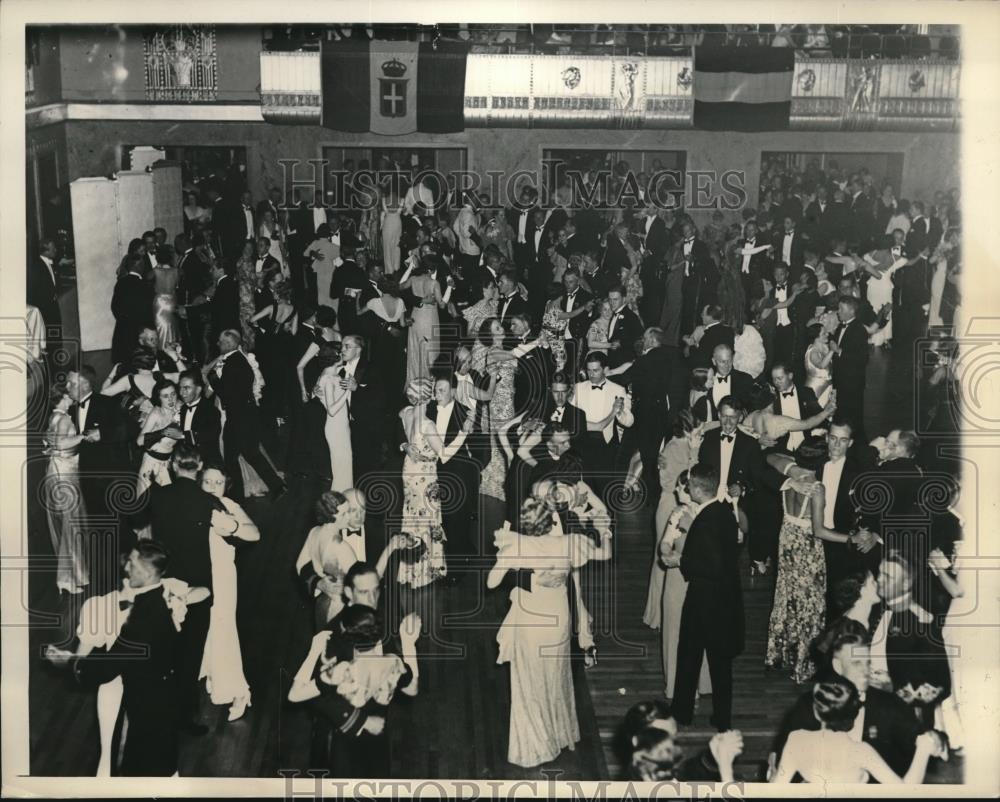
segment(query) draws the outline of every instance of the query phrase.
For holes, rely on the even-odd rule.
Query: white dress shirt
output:
[[[77,433],[82,434],[86,430],[87,418],[91,401],[93,396],[92,392],[78,402],[77,421]]]
[[[872,686],[884,688],[892,683],[889,677],[886,646],[892,610],[886,607],[884,614],[876,626],[872,636],[870,651],[870,674]]]
[[[787,309],[776,309],[777,319],[777,325],[783,327],[790,325],[790,320]],[[775,300],[779,302],[783,302],[788,300],[788,291],[787,282],[781,289],[776,283],[775,288]]]
[[[313,212],[313,220],[314,230],[318,229],[319,226],[327,223],[327,216],[325,208],[321,207],[313,207],[312,214]]]
[[[189,405],[185,405],[182,416],[182,431],[187,432],[191,432],[192,430],[193,419],[196,413],[198,405],[202,399],[200,399]]]
[[[48,257],[42,255],[40,257],[43,262],[46,266],[53,284],[57,284],[53,263]]]
[[[567,293],[566,297],[565,312],[572,312],[575,302],[575,298],[578,291],[574,291],[573,293]],[[564,330],[564,340],[570,340],[574,339],[570,329],[570,320],[567,320],[565,329]]]
[[[782,262],[787,265],[791,265],[791,254],[794,235],[794,231],[784,233],[782,248]]]
[[[845,463],[845,457],[834,460],[829,460],[823,467],[822,482],[825,492],[824,525],[827,529],[834,530],[834,514],[839,487]]]
[[[742,263],[741,272],[744,274],[750,274],[750,265],[753,254],[751,253],[745,253],[742,258]],[[744,246],[745,249],[751,249],[756,247],[756,238],[750,238],[745,241]]]
[[[438,405],[436,421],[436,429],[443,442],[447,436],[448,426],[454,405],[454,400],[446,405]]]
[[[694,238],[684,240],[683,247],[683,253],[685,257],[685,276],[690,276],[690,259],[693,248]]]
[[[645,222],[645,234],[648,236],[654,221],[656,218],[652,215],[646,217]]]
[[[539,254],[539,250],[542,237],[544,230],[543,228],[539,228],[534,231],[534,246],[536,257],[537,258]]]
[[[779,396],[781,415],[799,420],[801,420],[801,413],[796,389],[794,385],[787,393],[779,392]],[[794,451],[804,440],[804,436],[802,432],[790,432],[788,436],[788,449]]]
[[[725,377],[716,375],[713,380],[713,385],[711,391],[711,395],[714,407],[718,409],[719,404],[724,397],[733,394],[731,373]]]
[[[565,411],[565,405],[559,406],[554,409],[550,417],[550,422],[562,422]]]
[[[253,239],[255,235],[252,212],[249,206],[243,206],[243,210],[247,232],[247,239]]]
[[[596,423],[606,418],[611,412],[616,398],[621,398],[624,403],[622,410],[615,420],[611,421],[602,431],[605,442],[610,443],[614,435],[615,422],[619,423],[624,427],[630,427],[634,420],[624,387],[605,379],[596,386],[588,380],[575,384],[574,404],[583,410],[589,423]]]
[[[718,494],[720,498],[724,497],[728,492],[728,483],[729,471],[735,445],[735,432],[732,436],[731,442],[720,430],[720,462]]]
[[[530,210],[526,210],[519,213],[518,224],[518,244],[526,244],[526,227]]]
[[[611,341],[613,337],[616,326],[622,315],[625,305],[613,312],[609,322],[608,335],[608,340]]]

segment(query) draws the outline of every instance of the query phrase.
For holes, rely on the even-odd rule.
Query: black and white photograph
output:
[[[458,3],[36,4],[14,0],[3,4],[3,413],[3,795],[313,796],[514,797],[519,781],[535,795],[747,797],[866,794],[863,784],[904,785],[893,797],[997,795],[1000,600],[996,494],[1000,481],[1000,229],[996,224],[1000,9],[989,3],[699,5],[553,2],[493,9]]]

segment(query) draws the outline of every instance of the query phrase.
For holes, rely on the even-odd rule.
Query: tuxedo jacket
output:
[[[451,475],[468,475],[471,470],[477,472],[488,463],[490,456],[486,455],[486,462],[481,465],[477,464],[475,444],[476,431],[475,427],[457,452],[444,464],[439,458],[437,463],[439,472]],[[468,415],[474,414],[455,398],[443,443],[445,447],[449,446],[461,432]],[[437,401],[432,401],[427,404],[426,411],[426,416],[436,427],[437,417]]]
[[[901,776],[908,770],[914,754],[916,739],[924,729],[910,707],[894,694],[869,687],[860,713],[863,717],[862,741],[871,745],[886,762],[892,770]],[[784,717],[775,739],[773,749],[779,761],[789,734],[796,730],[818,731],[822,727],[813,710],[813,694],[811,690],[802,694]],[[834,680],[840,677],[830,670],[829,679]]]
[[[740,272],[744,286],[748,291],[748,301],[757,300],[763,293],[762,281],[766,279],[770,281],[772,273],[772,261],[766,250],[750,255],[748,265],[749,273],[743,273],[743,256],[737,253],[737,267]],[[748,247],[759,247],[768,243],[767,239],[759,235],[754,238],[752,244],[745,238],[738,240],[737,245],[738,250]]]
[[[354,372],[354,377],[358,385],[357,389],[353,391],[350,404],[350,415],[352,427],[352,431],[364,432],[370,437],[381,437],[381,433],[374,431],[380,423],[383,412],[384,400],[383,389],[380,384],[378,374],[373,365],[366,356],[361,356]]]
[[[929,622],[922,622],[910,609],[902,612],[893,612],[889,622],[886,650],[888,669],[893,688],[897,690],[909,684],[915,689],[926,683],[943,689],[935,701],[935,705],[951,693],[951,676],[940,627],[933,617]]]
[[[690,257],[691,263],[686,281],[702,284],[709,284],[713,286],[718,282],[719,275],[706,243],[696,237],[692,245]],[[683,272],[685,259],[684,250],[684,241],[680,238],[668,254],[668,265]]]
[[[211,315],[213,330],[217,334],[226,329],[240,330],[239,295],[239,286],[237,276],[228,274],[221,277],[216,284],[215,293],[211,302]]]
[[[608,350],[608,366],[614,368],[635,359],[635,344],[643,335],[643,326],[637,315],[626,305],[620,311],[614,330],[609,339],[613,343],[619,343],[620,348]]]
[[[838,486],[836,495],[833,518],[836,531],[843,533],[848,533],[854,528],[857,522],[857,506],[854,501],[852,490],[856,479],[862,474],[873,467],[864,460],[859,459],[855,454],[848,453]],[[819,465],[816,471],[817,480],[822,481],[823,472],[829,459],[825,458]],[[831,503],[831,499],[826,499],[827,504]]]
[[[221,432],[221,415],[211,399],[206,399],[203,395],[195,407],[190,431],[185,433],[185,442],[198,449],[204,461],[216,461],[220,458],[219,443]],[[184,415],[187,408],[186,404],[181,405],[181,425],[183,425]]]
[[[830,237],[830,227],[832,202],[828,200],[822,207],[818,201],[811,202],[805,209],[803,224],[811,240],[823,243]]]
[[[652,421],[661,426],[666,424],[665,414],[667,410],[679,410],[685,406],[687,391],[687,374],[678,349],[672,346],[659,346],[637,357],[629,369],[614,378],[627,387],[631,386],[633,401],[633,411],[637,417],[637,425],[644,428]]]
[[[152,485],[141,497],[138,511],[131,516],[135,527],[151,526],[153,538],[163,544],[170,556],[166,575],[178,578],[193,586],[212,588],[212,578],[210,545],[212,513],[225,510],[218,499],[204,491],[196,481],[177,476],[170,485]],[[213,604],[211,597],[203,604]]]
[[[645,250],[649,253],[649,257],[657,264],[661,263],[665,257],[670,245],[670,236],[663,218],[655,217],[648,231],[645,235]],[[645,223],[643,223],[641,228],[645,229]]]
[[[869,355],[868,342],[868,335],[859,319],[855,318],[847,325],[840,343],[840,353],[834,356],[831,363],[833,379],[838,388],[863,388]],[[832,339],[836,342],[845,326],[841,325]]]
[[[273,256],[267,253],[264,258],[260,273],[264,275],[275,272],[280,272],[281,266],[280,262]]]
[[[575,254],[583,254],[588,250],[589,244],[588,240],[578,232],[569,236],[564,243],[557,245],[557,250],[564,258],[568,259]]]
[[[750,492],[766,488],[777,492],[786,479],[780,472],[768,465],[757,440],[737,429],[733,446],[733,451],[726,480],[726,485],[738,482]],[[721,468],[721,427],[705,432],[699,451],[699,462],[710,465],[717,470]]]
[[[592,274],[581,273],[581,281],[596,300],[597,299],[605,298],[610,290],[617,282],[617,276],[604,268],[600,268]]]
[[[608,271],[614,276],[618,276],[622,267],[630,268],[631,264],[625,247],[616,235],[612,234],[608,237],[603,259],[601,263],[602,269]]]
[[[180,275],[178,287],[178,301],[183,304],[189,304],[205,293],[212,284],[211,268],[199,255],[197,251],[193,249],[179,257],[178,264]]]
[[[299,202],[289,213],[289,227],[295,231],[295,235],[303,242],[311,242],[315,237],[316,232],[314,222],[313,207],[305,202]]]
[[[515,315],[525,315],[529,314],[528,303],[523,299],[519,293],[515,292],[508,303],[502,296],[498,300],[498,307],[497,316],[501,323],[505,324],[509,328],[510,319]]]
[[[919,220],[913,220],[909,231],[906,236],[906,244],[907,250],[910,254],[915,255],[919,254],[924,248],[929,246],[934,247],[929,238],[930,228],[930,221],[922,215]]]
[[[257,409],[253,395],[253,387],[254,377],[252,369],[245,355],[239,351],[234,351],[224,361],[221,377],[214,368],[207,374],[210,384],[220,400],[227,417],[227,426],[240,424],[254,418]]]
[[[730,657],[738,655],[744,649],[744,617],[739,565],[738,525],[731,505],[714,501],[703,508],[690,525],[681,556],[680,571],[689,584],[682,612],[682,620],[692,619],[695,626],[704,633],[708,648]]]
[[[117,398],[99,395],[96,391],[87,400],[88,410],[86,424],[88,430],[96,424],[100,432],[100,441],[91,443],[83,440],[79,446],[79,462],[81,489],[90,514],[99,515],[107,509],[106,489],[109,481],[115,478],[124,478],[135,470],[130,457],[129,436],[130,428],[128,419]],[[76,426],[78,407],[74,404],[68,412]],[[118,511],[112,509],[107,511],[113,514]]]
[[[550,348],[536,347],[517,360],[517,370],[514,382],[514,415],[524,413],[528,419],[540,417],[548,396],[547,389],[555,370],[555,360]]]
[[[533,243],[532,234],[534,227],[534,212],[538,207],[534,205],[529,208],[523,210],[517,207],[511,207],[506,210],[507,221],[513,231],[513,241],[516,246],[518,243],[518,238],[519,223],[522,213],[526,215],[525,222],[525,246],[529,246]]]
[[[585,411],[568,401],[563,408],[562,423],[570,429],[571,442],[577,442],[587,434],[587,421]],[[552,421],[556,406],[550,395],[548,395],[540,416],[543,421],[547,424]]]
[[[580,340],[585,338],[591,322],[591,313],[584,312],[570,319],[567,324],[573,339]],[[593,300],[593,296],[581,287],[577,290],[573,304],[573,311],[580,309]],[[565,293],[558,298],[559,310],[568,311],[568,297]]]
[[[819,404],[813,388],[795,383],[794,387],[795,397],[798,408],[800,420],[805,420],[820,412],[822,408]],[[775,398],[772,404],[772,411],[777,415],[782,415],[780,396]]]
[[[126,362],[137,346],[139,334],[143,328],[152,327],[153,321],[153,286],[151,282],[130,273],[122,277],[116,282],[111,302],[111,309],[116,321],[112,341],[112,356],[115,362]]]
[[[710,367],[714,349],[718,346],[724,344],[734,350],[735,335],[734,330],[729,326],[722,323],[716,323],[705,329],[704,333],[697,347],[691,355],[691,362],[693,367]]]
[[[794,280],[799,274],[804,261],[805,242],[801,231],[796,227],[793,233],[789,267],[790,271],[790,280]],[[783,263],[782,258],[785,232],[781,231],[775,234],[772,243],[774,247],[773,259],[775,263]]]
[[[125,740],[120,769],[122,776],[172,776],[178,769],[178,737],[174,722],[176,705],[174,667],[180,634],[175,627],[161,588],[154,588],[137,594],[118,637],[108,650],[96,650],[85,657],[75,659],[72,665],[77,680],[86,686],[95,687],[120,676],[123,684],[123,707],[128,720],[128,734]]]
[[[54,281],[43,259],[36,257],[29,264],[27,273],[26,288],[27,304],[37,307],[46,325],[59,325],[61,321],[61,312],[58,302],[59,289],[57,268],[54,262],[53,267]]]
[[[729,375],[729,388],[725,395],[733,395],[746,407],[749,402],[754,383],[753,379],[749,374],[732,368]],[[698,403],[704,403],[706,412],[709,416],[706,420],[718,420],[719,416],[712,393],[712,385],[707,385],[709,392]],[[717,376],[711,380],[715,382]]]

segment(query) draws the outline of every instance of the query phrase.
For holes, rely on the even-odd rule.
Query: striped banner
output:
[[[788,48],[757,47],[745,48],[697,47],[694,60],[694,127],[708,130],[758,131],[783,130],[789,128],[795,50]]]

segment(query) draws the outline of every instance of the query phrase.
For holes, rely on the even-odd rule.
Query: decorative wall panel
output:
[[[307,52],[261,52],[260,57],[262,115],[266,121],[276,123],[320,124],[322,108],[321,99],[321,75],[319,54]]]
[[[217,100],[217,72],[215,31],[214,26],[192,26],[178,25],[147,32],[144,38],[146,100],[165,102],[192,101],[208,102]]]

